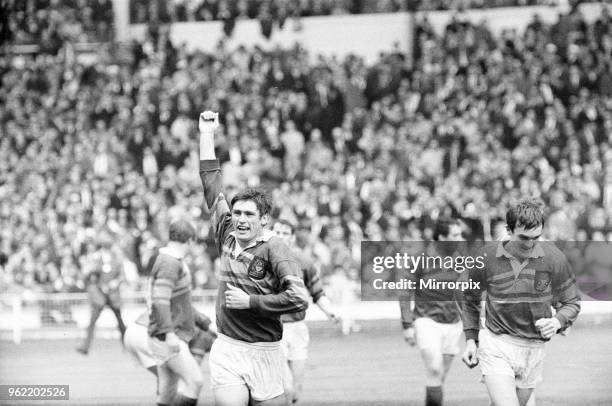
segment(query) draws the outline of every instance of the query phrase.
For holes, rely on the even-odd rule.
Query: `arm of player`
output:
[[[231,231],[231,218],[229,206],[222,191],[222,183],[220,166],[219,162],[216,158],[214,142],[214,132],[219,127],[218,114],[211,111],[206,111],[200,114],[199,122],[200,140],[199,146],[200,156],[200,175],[204,192],[204,200],[208,208],[211,212],[211,218],[217,244],[218,248],[220,248],[227,232]]]
[[[415,337],[415,332],[413,324],[414,322],[414,314],[413,310],[414,301],[413,299],[414,295],[410,290],[406,298],[401,298],[399,302],[400,307],[401,321],[404,332],[403,334],[405,340],[409,345],[413,346],[416,344]]]
[[[336,311],[335,312],[330,300],[325,294],[318,267],[311,261],[309,261],[303,264],[304,268],[303,272],[304,278],[304,283],[313,301],[327,317],[327,318],[335,323],[339,323],[341,320]]]
[[[329,298],[325,295],[321,295],[315,303],[327,317],[330,320],[335,323],[339,323],[343,320],[338,313],[334,309]]]
[[[567,260],[564,260],[562,264],[557,268],[553,275],[552,280],[553,302],[556,308],[556,314],[550,318],[544,318],[537,320],[535,324],[543,338],[548,339],[557,333],[567,328],[576,320],[581,308],[579,293],[575,281],[575,277]]]
[[[151,324],[155,325],[154,335],[156,335],[173,332],[174,328],[172,321],[170,303],[173,288],[179,276],[180,269],[178,264],[170,263],[158,258],[157,262],[154,266],[154,274],[152,285],[150,320]],[[155,269],[158,266],[159,270]]]

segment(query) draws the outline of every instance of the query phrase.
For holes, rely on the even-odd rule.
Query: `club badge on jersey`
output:
[[[535,290],[538,292],[543,292],[547,289],[551,282],[551,277],[549,272],[547,271],[536,271],[535,276],[535,282],[534,280]]]
[[[261,280],[265,277],[267,269],[270,265],[264,259],[259,257],[255,257],[251,262],[248,268],[247,274],[251,278],[257,280]]]

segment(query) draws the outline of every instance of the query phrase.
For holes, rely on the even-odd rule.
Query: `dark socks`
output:
[[[443,397],[442,386],[426,386],[426,397],[425,406],[442,406]]]
[[[174,405],[177,406],[196,406],[197,404],[197,399],[186,397],[182,395],[178,395],[175,401]]]

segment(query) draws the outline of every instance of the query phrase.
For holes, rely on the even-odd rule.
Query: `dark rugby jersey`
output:
[[[282,339],[282,325],[280,319],[280,314],[305,310],[308,305],[308,294],[305,288],[299,263],[294,253],[277,237],[271,231],[267,230],[249,246],[244,248],[238,255],[233,254],[236,242],[229,206],[221,190],[221,174],[218,160],[201,160],[200,165],[200,172],[206,203],[210,211],[217,247],[221,255],[221,266],[216,311],[217,328],[220,333],[235,339],[247,342],[274,342]],[[250,309],[228,309],[225,304],[225,294],[228,283],[250,294]]]
[[[505,246],[506,242],[497,242],[487,243],[484,248],[485,268],[481,270],[476,269],[470,270],[469,277],[481,283],[481,290],[466,291],[462,310],[462,314],[466,339],[477,339],[482,292],[486,291],[486,310],[485,327],[495,334],[505,334],[521,338],[546,341],[540,334],[534,323],[539,319],[552,317],[551,305],[557,309],[556,317],[560,322],[562,329],[572,324],[577,317],[580,310],[580,301],[574,275],[564,254],[551,242],[538,241],[526,263],[518,265],[518,260],[506,251]],[[515,261],[514,268],[511,261]]]
[[[174,332],[181,339],[188,342],[192,339],[195,333],[195,317],[191,299],[191,277],[189,271],[183,261],[175,257],[169,252],[161,248],[154,264],[151,273],[149,287],[149,316],[148,333],[150,337],[165,333]]]
[[[434,267],[428,268],[419,267],[413,274],[406,275],[410,279],[415,280],[417,289],[410,291],[405,299],[400,300],[401,320],[404,329],[411,327],[415,319],[421,317],[429,318],[439,323],[449,324],[458,322],[461,319],[459,306],[455,300],[455,294],[453,290],[447,289],[420,289],[420,280],[426,281],[434,279],[441,282],[454,282],[460,280],[460,274],[452,270]],[[431,244],[427,254],[431,257],[439,256],[443,258],[448,256],[435,250]],[[411,309],[411,301],[414,301],[414,309]],[[447,255],[452,257],[456,253]]]
[[[299,261],[303,274],[303,280],[306,287],[315,304],[325,294],[319,271],[312,260],[305,255],[304,252],[296,248],[294,248],[295,253]],[[282,314],[281,319],[282,322],[297,322],[305,319],[306,314],[306,310],[298,312]]]

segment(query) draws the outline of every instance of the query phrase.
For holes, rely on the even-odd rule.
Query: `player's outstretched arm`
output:
[[[210,111],[205,111],[200,114],[199,119],[200,143],[200,160],[212,160],[216,159],[214,140],[214,133],[219,127],[218,113]]]
[[[199,141],[200,161],[200,175],[204,192],[204,199],[208,208],[211,212],[212,225],[215,232],[215,238],[217,242],[217,246],[220,248],[225,237],[231,230],[231,218],[229,206],[223,194],[220,165],[216,157],[214,146],[214,135],[215,131],[219,126],[218,113],[210,111],[206,111],[200,114],[199,120],[200,142]]]

